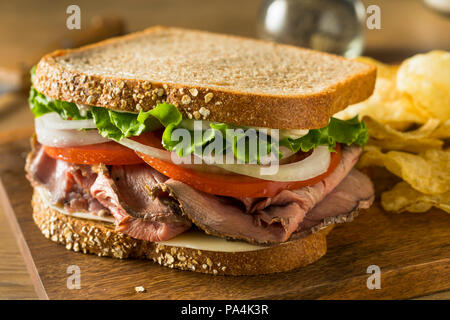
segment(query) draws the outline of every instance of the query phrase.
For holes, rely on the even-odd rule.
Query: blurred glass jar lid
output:
[[[352,58],[358,56],[362,53],[364,46],[363,24],[365,20],[365,10],[363,4],[358,0],[267,0],[262,3],[258,19],[258,33],[261,38],[332,53]]]
[[[424,0],[425,3],[430,7],[442,13],[445,13],[450,14],[450,0]]]

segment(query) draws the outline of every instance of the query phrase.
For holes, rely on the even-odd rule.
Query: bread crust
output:
[[[328,123],[331,116],[349,105],[362,101],[370,96],[375,86],[376,68],[367,64],[359,71],[342,81],[324,89],[318,93],[297,95],[291,94],[280,95],[260,94],[226,90],[205,86],[196,86],[116,77],[107,77],[99,75],[87,75],[80,72],[64,69],[56,60],[71,53],[106,45],[111,45],[125,38],[132,38],[165,29],[159,26],[125,36],[114,38],[74,50],[59,50],[45,56],[38,63],[34,80],[35,89],[51,98],[81,104],[98,106],[120,111],[137,112],[154,108],[159,101],[166,101],[177,106],[184,118],[201,119],[232,124],[287,129],[309,129],[325,127]],[[345,59],[330,54],[331,59]],[[244,38],[229,35],[239,40]],[[292,46],[277,44],[277,46]],[[299,48],[296,50],[309,50]],[[362,65],[362,62],[354,62]]]
[[[324,229],[300,239],[256,251],[238,252],[218,252],[171,246],[135,239],[114,230],[114,225],[97,221],[82,219],[68,216],[46,206],[42,200],[39,192],[35,189],[32,197],[33,219],[45,237],[55,242],[65,245],[66,249],[105,257],[147,259],[166,267],[217,275],[255,275],[282,272],[305,266],[314,262],[325,255],[327,247],[326,236],[332,227]]]

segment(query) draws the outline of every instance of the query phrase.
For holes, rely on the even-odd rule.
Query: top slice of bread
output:
[[[135,112],[152,109],[159,102],[166,101],[176,105],[186,118],[207,120],[242,125],[287,129],[312,129],[326,126],[331,116],[349,105],[367,99],[375,88],[376,68],[367,64],[320,52],[271,42],[191,30],[158,26],[136,33],[108,40],[73,50],[59,50],[43,57],[37,66],[34,83],[37,90],[52,98],[82,104],[99,106],[116,110]]]

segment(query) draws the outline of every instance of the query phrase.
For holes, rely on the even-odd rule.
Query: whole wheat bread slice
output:
[[[177,105],[184,117],[243,125],[291,129],[309,129],[327,126],[330,116],[351,104],[356,103],[369,97],[373,90],[376,76],[376,67],[332,55],[301,48],[269,42],[213,33],[157,26],[137,33],[108,40],[78,49],[57,51],[43,57],[37,66],[34,84],[37,90],[54,99],[133,112],[152,109],[158,102],[165,101]]]

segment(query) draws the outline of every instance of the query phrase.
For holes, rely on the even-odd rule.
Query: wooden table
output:
[[[260,0],[232,0],[228,1],[212,0],[187,1],[183,0],[169,2],[162,0],[142,2],[128,1],[124,10],[124,1],[92,1],[84,0],[73,2],[80,5],[82,12],[82,24],[100,12],[108,14],[118,14],[126,20],[129,30],[138,30],[154,24],[172,25],[251,36],[256,36],[255,26]],[[366,33],[367,41],[367,54],[386,60],[396,60],[412,54],[438,48],[450,51],[450,20],[425,9],[419,0],[389,0],[371,1],[365,0],[365,4],[379,4],[382,11],[382,30],[370,31]],[[34,50],[38,52],[43,47],[70,32],[65,27],[65,2],[16,0],[12,2],[2,2],[0,13],[0,39],[3,48],[0,52],[0,67],[6,63],[11,66],[22,60],[28,60],[29,52]],[[12,232],[0,208],[0,299],[36,299],[35,293]],[[29,134],[34,119],[28,109],[25,96],[0,97],[0,99],[11,101],[13,106],[5,113],[0,109],[0,142],[8,139],[13,136]],[[444,292],[422,298],[429,299],[450,299],[450,292]]]

